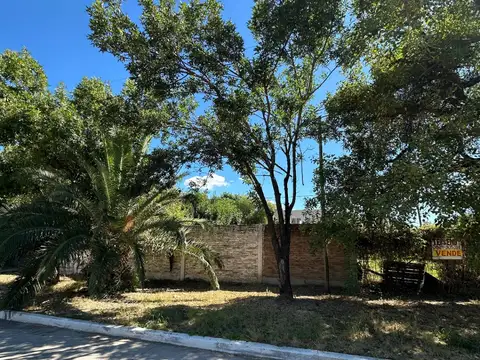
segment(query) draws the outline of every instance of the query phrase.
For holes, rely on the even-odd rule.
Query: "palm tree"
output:
[[[4,206],[0,214],[0,266],[11,258],[22,256],[24,260],[20,275],[10,287],[4,300],[4,306],[9,308],[21,306],[31,299],[47,284],[57,276],[59,268],[74,261],[85,262],[89,294],[95,297],[121,290],[134,288],[137,283],[143,287],[145,276],[145,253],[149,250],[171,256],[182,253],[199,261],[206,270],[214,289],[220,288],[213,266],[223,267],[218,255],[207,246],[189,237],[188,227],[196,224],[199,220],[178,218],[169,212],[170,206],[180,199],[180,192],[173,188],[163,188],[158,184],[154,184],[140,191],[138,185],[140,175],[146,165],[148,148],[151,138],[146,138],[141,142],[130,141],[128,134],[117,131],[104,140],[105,155],[103,159],[79,160],[79,168],[88,175],[89,183],[88,191],[53,172],[40,172],[41,179],[49,190],[47,194],[30,203],[10,207]]]

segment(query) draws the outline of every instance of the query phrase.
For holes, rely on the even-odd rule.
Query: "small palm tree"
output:
[[[145,253],[149,250],[171,256],[182,253],[199,261],[207,271],[214,289],[220,288],[212,265],[223,266],[219,256],[205,245],[188,237],[188,228],[199,221],[178,218],[170,214],[170,206],[181,198],[179,191],[171,188],[165,189],[158,185],[153,185],[138,193],[138,178],[145,164],[147,151],[151,138],[147,138],[139,144],[132,143],[126,134],[117,131],[104,141],[105,155],[103,159],[94,159],[89,163],[79,159],[79,168],[87,173],[90,184],[88,191],[79,189],[75,184],[51,172],[42,172],[41,177],[49,189],[48,194],[30,203],[11,207],[4,206],[0,214],[0,265],[13,258],[22,256],[23,264],[20,275],[10,287],[4,299],[4,306],[9,308],[22,306],[57,276],[59,268],[74,261],[84,262],[87,275],[89,293],[95,297],[121,290],[133,288],[137,282],[143,287],[145,276]]]

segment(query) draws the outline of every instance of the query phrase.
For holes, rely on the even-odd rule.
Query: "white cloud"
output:
[[[198,188],[210,190],[215,187],[224,187],[229,185],[229,184],[224,177],[214,173],[204,176],[196,176],[189,178],[184,181],[184,185],[188,187],[198,187]]]

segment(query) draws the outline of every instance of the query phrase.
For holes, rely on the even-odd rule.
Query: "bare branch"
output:
[[[314,88],[312,90],[309,94],[308,98],[309,98],[319,90],[326,82],[334,72],[338,69],[339,65],[337,64],[328,74],[323,81]]]
[[[273,164],[276,165],[274,166],[278,168],[285,173],[287,173],[287,170],[285,169],[277,163]]]

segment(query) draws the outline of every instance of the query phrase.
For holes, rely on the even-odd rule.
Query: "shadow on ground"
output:
[[[478,331],[480,324],[480,316],[478,307],[446,303],[438,304],[412,303],[408,306],[392,303],[373,303],[341,297],[317,300],[313,299],[298,299],[291,303],[285,303],[271,297],[256,297],[232,301],[224,306],[213,306],[205,308],[194,308],[184,305],[162,306],[149,310],[138,322],[150,328],[166,329],[200,335],[269,343],[277,345],[294,346],[396,359],[439,359],[475,359],[480,355],[480,338]]]
[[[10,322],[0,321],[0,359],[7,359],[114,359],[119,360],[124,359],[153,360],[165,359],[184,360],[206,360],[241,359],[228,355],[166,345],[143,342],[75,332],[62,329]]]
[[[114,312],[106,310],[93,315],[74,307],[65,299],[58,298],[57,302],[51,305],[55,314],[82,319],[126,325],[132,324],[153,329],[183,332],[191,334],[267,343],[284,346],[292,346],[394,359],[480,359],[480,303],[474,302],[369,299],[339,295],[317,296],[317,298],[300,297],[290,303],[271,296],[254,296],[234,300],[224,304],[199,307],[185,305],[160,305],[147,308],[133,319],[129,317],[127,321]]]
[[[480,359],[480,302],[468,299],[410,294],[396,295],[365,291],[361,296],[347,296],[337,289],[333,295],[324,295],[322,287],[296,287],[295,292],[297,299],[291,302],[281,301],[266,290],[274,291],[276,287],[258,284],[223,284],[222,289],[229,293],[216,295],[218,302],[212,305],[202,304],[197,293],[203,294],[209,290],[208,283],[194,282],[162,282],[150,283],[145,292],[160,293],[149,300],[141,296],[137,298],[120,296],[91,303],[100,307],[91,311],[82,306],[85,290],[73,282],[59,291],[45,294],[37,302],[39,312],[55,315],[115,324],[140,326],[154,329],[183,332],[191,334],[292,346],[394,359]],[[186,293],[187,296],[179,294],[175,303],[161,296],[161,292]],[[238,297],[231,300],[231,292],[238,292]],[[220,298],[229,295],[228,299]]]
[[[473,289],[469,292],[460,293],[437,293],[433,292],[425,293],[419,293],[416,291],[394,291],[386,292],[377,284],[366,286],[361,288],[360,297],[370,299],[380,299],[416,300],[464,301],[480,299],[480,289]],[[197,280],[174,281],[172,280],[148,280],[143,291],[147,293],[152,292],[164,291],[173,292],[187,292],[210,291],[210,285],[207,281]],[[221,289],[227,291],[250,292],[267,292],[278,293],[278,286],[273,284],[249,283],[221,283]],[[325,288],[321,285],[298,285],[293,287],[295,296],[316,296],[325,294]],[[331,287],[331,294],[336,295],[346,295],[346,290],[342,287]]]

